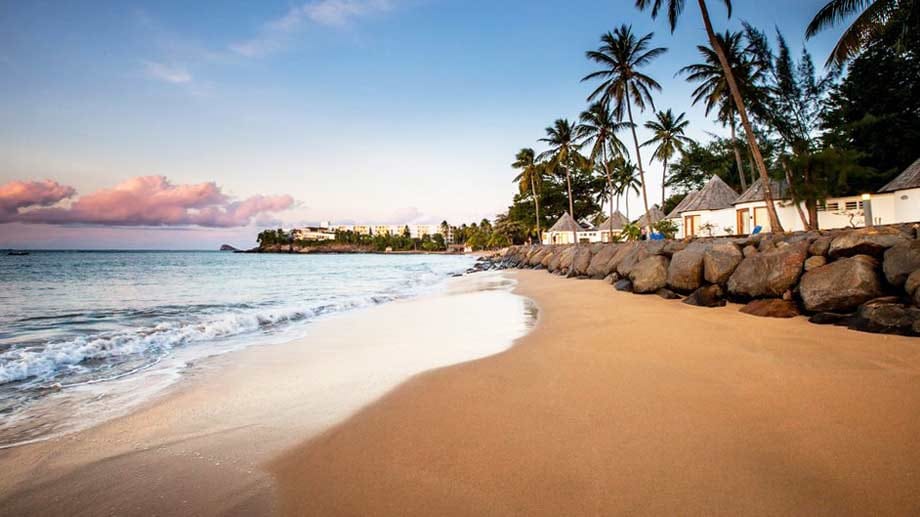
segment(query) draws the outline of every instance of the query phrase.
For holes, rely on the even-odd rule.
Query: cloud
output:
[[[150,61],[144,61],[144,70],[147,76],[153,79],[174,84],[181,84],[190,83],[193,79],[190,73],[183,67]]]
[[[235,200],[224,194],[214,182],[183,185],[174,185],[164,176],[133,177],[109,189],[103,189],[76,199],[67,207],[50,206],[75,195],[74,189],[50,181],[25,183],[16,181],[0,186],[0,222],[14,222],[63,225],[76,224],[115,226],[198,226],[214,228],[224,228],[246,226],[255,218],[263,214],[283,211],[294,205],[294,199],[288,195],[272,196],[256,195],[243,200]]]
[[[345,26],[354,19],[389,10],[392,8],[392,0],[316,0],[290,9],[284,16],[264,24],[255,38],[229,45],[233,52],[246,57],[260,57],[281,49],[292,35],[309,22],[321,25],[337,27]]]

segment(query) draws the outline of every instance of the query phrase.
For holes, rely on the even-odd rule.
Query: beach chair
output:
[[[756,225],[751,233],[751,235],[755,235],[760,233],[762,230],[763,229],[761,225]]]

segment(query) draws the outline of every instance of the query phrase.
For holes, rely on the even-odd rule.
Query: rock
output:
[[[771,297],[778,297],[795,285],[801,275],[807,247],[804,242],[782,248],[756,254],[742,260],[730,277],[727,284],[728,290],[732,295],[744,298]]]
[[[905,291],[909,296],[913,296],[920,288],[920,268],[909,275],[905,283]]]
[[[622,277],[628,277],[633,267],[646,258],[650,257],[650,254],[645,246],[637,242],[634,247],[632,247],[625,252],[622,256],[615,256],[613,260],[619,259],[616,268],[617,273]]]
[[[219,251],[231,251],[233,252],[240,251],[239,249],[234,247],[234,246],[227,244],[222,244],[219,249]]]
[[[637,242],[628,242],[619,246],[615,254],[613,255],[605,266],[605,273],[618,273],[618,267],[625,257],[632,254],[638,247],[639,243]]]
[[[633,288],[632,283],[629,279],[623,279],[617,280],[614,284],[614,288],[619,291],[632,292]]]
[[[534,267],[541,266],[542,262],[545,257],[550,251],[550,247],[541,247],[533,253],[528,259],[528,265]]]
[[[586,274],[593,278],[604,278],[609,272],[607,268],[607,264],[617,251],[620,246],[613,244],[609,244],[607,245],[603,245],[592,257],[586,271]]]
[[[665,299],[680,299],[681,297],[680,295],[669,289],[665,288],[660,288],[655,294]]]
[[[553,260],[561,253],[560,248],[561,247],[555,246],[556,245],[548,247],[548,251],[543,257],[540,263],[540,265],[547,269],[549,269],[550,262]]]
[[[823,236],[817,238],[809,245],[808,252],[809,256],[826,256],[833,238],[829,236]]]
[[[816,255],[808,257],[804,264],[804,270],[807,272],[812,270],[823,266],[827,264],[827,260],[825,256],[821,255]]]
[[[714,284],[725,284],[731,275],[743,259],[744,255],[735,244],[728,242],[723,242],[715,245],[705,251],[703,261],[704,279],[708,282]]]
[[[618,275],[616,273],[612,273],[604,277],[603,281],[609,284],[611,284],[615,283],[618,279]]]
[[[905,240],[905,242],[900,243],[890,248],[884,253],[883,270],[888,283],[898,288],[903,285],[910,274],[920,269],[920,240]]]
[[[854,317],[850,319],[848,326],[851,329],[877,333],[908,335],[913,334],[915,325],[920,316],[920,309],[896,303],[875,303],[861,306]]]
[[[877,260],[865,255],[858,255],[851,258],[840,259],[834,262],[807,272],[803,275],[799,287],[799,292],[806,310],[811,312],[840,311],[850,310],[882,294],[882,288],[877,271]]]
[[[660,253],[661,254],[670,258],[673,257],[674,254],[687,248],[688,244],[686,241],[680,240],[671,240],[666,242],[662,249]]]
[[[848,257],[861,254],[879,257],[889,248],[908,241],[902,233],[892,228],[863,228],[842,233],[833,239],[827,253],[831,258]]]
[[[594,253],[594,246],[580,246],[575,254],[570,271],[577,275],[582,276],[587,274],[587,270]]]
[[[799,315],[798,309],[795,303],[790,301],[775,299],[759,299],[750,302],[740,309],[740,312],[762,317],[785,318],[791,318]]]
[[[556,268],[551,268],[551,271],[563,274],[567,274],[572,267],[576,253],[581,249],[587,247],[582,245],[570,245],[563,250],[560,256],[558,264]]]
[[[680,292],[692,292],[701,286],[703,278],[703,260],[705,249],[699,246],[692,246],[680,251],[673,253],[667,273],[667,283],[671,288]]]
[[[781,298],[785,301],[792,301],[794,298],[794,294],[792,290],[787,289],[783,294]]]
[[[666,286],[667,285],[669,260],[665,257],[660,255],[655,255],[644,259],[631,269],[629,277],[633,285],[633,292],[643,294],[652,293]]]
[[[821,312],[813,315],[809,318],[809,322],[816,324],[828,324],[845,326],[849,325],[849,321],[855,314],[844,314],[829,312]]]
[[[757,248],[752,245],[748,245],[744,247],[742,251],[745,258],[755,255],[759,253],[757,249]]]
[[[715,284],[701,287],[696,290],[683,300],[683,303],[696,306],[705,307],[718,307],[726,305],[726,301],[724,298],[724,292],[720,285]]]

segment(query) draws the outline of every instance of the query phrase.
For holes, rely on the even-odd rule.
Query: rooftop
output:
[[[879,193],[890,192],[915,188],[920,188],[920,158],[919,158],[894,179],[879,190]]]

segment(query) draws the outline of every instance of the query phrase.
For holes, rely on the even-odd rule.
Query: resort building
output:
[[[617,240],[622,232],[623,229],[629,222],[625,215],[617,210],[605,221],[597,228],[599,235],[599,242],[613,242]]]
[[[660,221],[666,218],[666,214],[664,214],[658,205],[653,205],[651,209],[637,220],[635,224],[640,228],[644,228],[646,226],[653,226]]]
[[[305,227],[291,230],[291,236],[294,240],[311,241],[316,241],[335,240],[336,233],[333,229],[326,227]]]
[[[580,233],[584,232],[585,228],[580,225],[567,211],[560,218],[549,230],[544,231],[541,239],[544,244],[573,244],[581,241]]]
[[[736,221],[731,212],[732,204],[738,197],[737,193],[719,177],[714,175],[703,188],[696,192],[692,196],[688,195],[682,203],[682,208],[678,213],[682,223],[677,225],[682,231],[682,237],[695,236],[699,234],[706,236],[729,235],[734,234]]]

